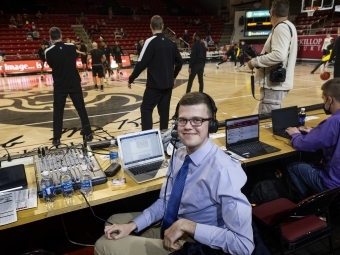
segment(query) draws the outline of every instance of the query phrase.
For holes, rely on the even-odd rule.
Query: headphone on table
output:
[[[218,122],[216,118],[217,108],[213,99],[208,94],[201,92],[203,94],[207,97],[210,103],[210,109],[213,115],[212,119],[209,120],[208,128],[208,132],[211,133],[216,133],[218,129]],[[173,129],[171,133],[171,136],[174,138],[178,138],[177,125],[178,124],[174,124]],[[176,107],[176,109],[175,113],[172,118],[174,122],[177,120],[178,116],[179,106],[180,108],[179,102]]]

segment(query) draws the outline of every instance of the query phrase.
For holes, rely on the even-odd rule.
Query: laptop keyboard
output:
[[[264,149],[263,143],[259,141],[255,142],[254,142],[246,144],[239,145],[235,146],[231,146],[230,149],[231,149],[238,154],[241,155],[245,153],[255,151],[259,151]]]
[[[158,161],[153,163],[142,165],[141,165],[129,168],[128,169],[131,173],[135,175],[139,175],[145,173],[160,169],[163,163],[163,161]]]

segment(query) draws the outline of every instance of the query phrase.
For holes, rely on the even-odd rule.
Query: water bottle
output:
[[[60,182],[61,184],[62,194],[64,198],[71,198],[73,195],[74,191],[72,181],[72,179],[68,171],[67,167],[62,167],[61,170]]]
[[[80,183],[81,187],[80,190],[85,196],[89,196],[92,195],[93,191],[92,182],[92,178],[89,171],[88,170],[87,165],[83,164],[85,165],[82,165],[82,171],[80,179]]]
[[[305,121],[306,117],[305,108],[301,108],[300,112],[298,114],[298,121],[300,126],[304,126],[305,125]]]
[[[111,140],[110,151],[109,155],[111,164],[116,163],[118,163],[118,154],[117,150],[118,148],[115,143],[115,140]]]
[[[48,203],[53,203],[55,200],[56,196],[54,184],[53,180],[50,175],[49,172],[50,171],[43,171],[41,175],[41,188],[43,193],[43,197],[47,204]]]

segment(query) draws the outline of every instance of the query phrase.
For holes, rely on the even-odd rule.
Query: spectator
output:
[[[3,72],[3,76],[5,77],[7,76],[5,70],[4,66],[4,62],[6,58],[6,57],[4,52],[0,50],[0,65],[1,69]]]
[[[36,15],[37,18],[40,19],[41,19],[43,15],[42,14],[39,9]]]
[[[29,41],[33,40],[33,35],[31,31],[30,31],[28,32],[27,32],[26,36],[26,40],[30,40]]]
[[[44,37],[41,43],[45,45],[45,48],[48,48],[50,45],[49,41],[45,40],[47,39],[45,38]]]
[[[28,22],[30,21],[26,21],[25,25],[23,27],[24,30],[27,31],[32,31],[32,27],[30,23]]]
[[[37,58],[36,57],[36,56],[35,52],[32,52],[29,57],[33,59]]]
[[[16,23],[17,27],[21,28],[23,25],[23,21],[21,15],[18,14],[17,17]]]
[[[124,31],[122,27],[120,31],[121,38],[125,38],[126,37],[126,33]]]
[[[9,20],[9,28],[17,28],[17,24],[16,20],[12,14]]]
[[[114,33],[116,39],[117,38],[121,38],[120,32],[119,31],[117,27]]]
[[[31,28],[33,31],[37,29],[35,24],[36,23],[32,22]]]
[[[260,9],[262,6],[260,2],[261,1],[256,1],[256,3],[254,3],[253,8],[256,9]]]

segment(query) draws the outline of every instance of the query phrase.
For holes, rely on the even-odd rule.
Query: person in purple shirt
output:
[[[217,123],[216,116],[217,109],[213,101],[208,95],[198,92],[186,93],[179,102],[175,114],[178,136],[185,146],[178,149],[174,154],[170,162],[167,177],[162,186],[158,200],[141,213],[129,213],[112,215],[107,221],[114,224],[105,226],[104,235],[95,243],[95,255],[102,255],[107,254],[156,255],[169,254],[175,250],[181,249],[181,245],[187,241],[200,243],[233,255],[251,255],[254,249],[253,232],[251,224],[252,220],[252,211],[251,206],[241,189],[246,182],[247,178],[239,162],[231,158],[209,139],[209,133],[216,132],[209,128],[213,122]],[[168,228],[164,228],[164,240],[161,239],[160,227],[164,222],[157,225],[168,213],[169,199],[173,191],[173,185],[186,157],[190,157],[189,169],[186,177],[178,211],[177,218]]]
[[[294,184],[297,188],[301,199],[307,198],[310,190],[318,193],[326,190],[335,188],[340,186],[340,100],[340,91],[339,86],[340,82],[340,78],[335,78],[324,83],[321,88],[322,92],[322,98],[324,102],[324,110],[326,114],[332,114],[332,116],[321,122],[316,128],[300,127],[300,129],[293,127],[287,128],[286,132],[292,136],[291,142],[293,147],[297,150],[312,152],[319,150],[323,150],[323,156],[322,163],[318,166],[301,162],[291,164],[288,168],[288,172]],[[300,130],[307,132],[306,136],[301,134]]]

